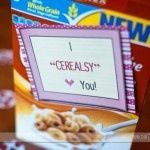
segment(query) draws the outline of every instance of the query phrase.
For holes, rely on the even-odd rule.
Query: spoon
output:
[[[139,119],[133,119],[135,120],[131,120],[119,123],[112,125],[108,127],[103,127],[101,128],[101,132],[106,133],[107,132],[111,132],[119,129],[122,128],[130,126],[137,124],[138,120]]]

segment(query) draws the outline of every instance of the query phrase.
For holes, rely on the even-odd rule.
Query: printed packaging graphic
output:
[[[114,28],[86,28],[61,26],[53,26],[55,27],[39,28],[27,28],[23,27],[18,29],[17,31],[20,43],[20,48],[23,53],[22,56],[23,63],[26,69],[31,86],[35,99],[41,100],[41,99],[49,101],[60,102],[66,102],[74,104],[81,104],[98,107],[102,106],[107,107],[114,108],[126,111],[135,111],[135,105],[134,107],[130,105],[130,101],[135,101],[134,94],[134,90],[132,66],[130,44],[128,31],[124,29]],[[129,97],[126,93],[132,93],[132,96]],[[123,56],[124,60],[121,60]]]
[[[139,1],[141,0],[135,0],[137,1],[131,0],[125,0],[127,1],[121,0],[117,1],[107,0],[102,1],[86,0],[76,0],[76,2],[80,2],[86,5],[88,4],[89,5],[98,7],[105,10],[103,13],[100,13],[100,24],[103,25],[115,25],[119,26],[122,25],[127,27],[130,33],[130,36],[132,44],[133,64],[134,71],[135,73],[136,93],[136,103],[138,112],[141,111],[143,104],[145,94],[150,76],[149,68],[149,64],[150,50],[149,52],[150,44],[150,25],[149,8],[149,4],[147,0]],[[141,7],[143,10],[145,11],[141,11]]]
[[[150,45],[150,20],[130,15],[130,11],[125,14],[123,10],[125,9],[127,5],[131,0],[127,1],[119,1],[121,7],[117,7],[117,2],[107,1],[100,1],[99,6],[98,6],[94,2],[92,7],[88,1],[84,1],[84,3],[73,2],[70,0],[60,0],[59,3],[52,1],[31,0],[25,1],[22,0],[18,1],[12,0],[12,18],[14,24],[31,24],[29,25],[36,24],[59,24],[82,25],[104,25],[119,26],[123,26],[127,27],[129,31],[132,44],[133,64],[133,68],[135,72],[136,94],[136,104],[138,108],[138,112],[141,110],[149,78],[150,73],[149,72],[149,61],[150,53],[149,49]],[[139,15],[142,13],[140,11]],[[132,7],[128,5],[128,7]]]
[[[100,16],[103,15],[103,20],[107,21],[104,15],[109,13],[105,9],[101,9],[97,7],[74,2],[70,0],[59,0],[59,2],[38,0],[12,0],[11,3],[12,10],[13,32],[14,66],[15,87],[17,104],[16,109],[16,123],[17,137],[23,140],[32,142],[43,148],[64,149],[80,148],[84,149],[104,147],[112,147],[111,143],[107,141],[115,140],[118,142],[128,142],[127,147],[130,147],[135,127],[137,116],[133,114],[136,112],[135,104],[137,100],[134,94],[134,78],[132,68],[131,53],[132,49],[129,38],[130,34],[124,27],[111,26],[103,24],[99,27],[101,20]],[[106,136],[100,132],[102,127],[110,126],[125,121],[133,121],[130,127],[122,129],[120,133],[117,133],[112,136],[108,136],[105,144]]]
[[[67,103],[71,106],[75,106],[69,111],[62,112],[52,109],[41,109],[32,104],[32,113],[26,114],[25,116],[20,114],[17,115],[17,124],[18,122],[17,134],[19,138],[33,142],[29,136],[33,138],[37,135],[41,138],[34,138],[35,142],[47,142],[62,143],[62,145],[69,149],[76,148],[88,149],[92,148],[97,149],[103,146],[105,141],[106,133],[102,133],[101,125],[98,123],[94,124],[89,117],[83,114],[77,114],[78,106],[88,110],[94,106],[98,108],[103,106],[109,108],[119,109],[130,112],[135,111],[133,107],[131,109],[130,104],[126,105],[128,101],[135,100],[133,95],[131,100],[125,93],[134,92],[133,77],[132,67],[125,67],[132,65],[130,44],[128,31],[124,28],[89,27],[61,26],[63,25],[55,26],[26,26],[16,25],[16,30],[22,56],[22,61],[27,72],[33,94],[32,99],[40,104],[41,102],[45,100],[49,103],[53,102],[57,104],[61,103],[65,105]],[[27,121],[29,126],[24,128],[24,121]],[[41,147],[47,148],[49,145],[40,144]],[[132,121],[136,123],[137,119]]]

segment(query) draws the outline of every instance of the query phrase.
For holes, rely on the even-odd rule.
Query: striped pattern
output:
[[[36,89],[36,87],[35,84],[36,86],[32,72],[32,69],[31,71],[29,63],[25,48],[24,47],[23,42],[21,38],[20,32],[19,31],[19,27],[21,26],[17,26],[16,31],[19,43],[20,48],[20,52],[21,60],[23,64],[26,68],[27,75],[30,82],[31,88],[33,94],[35,99],[38,100],[39,98],[38,93]]]
[[[22,60],[23,63],[26,68],[26,69],[30,83],[31,83],[31,88],[34,96],[37,101],[39,98],[36,88],[35,82],[32,73],[32,69],[31,71],[29,63],[26,53],[25,48],[24,48],[19,29],[24,28],[39,28],[58,29],[82,29],[105,30],[115,30],[120,31],[120,36],[122,52],[123,63],[124,71],[125,84],[127,103],[128,112],[134,113],[136,112],[135,103],[135,95],[134,86],[135,82],[133,76],[133,67],[131,57],[131,48],[130,43],[129,32],[125,29],[127,28],[122,27],[110,26],[111,27],[105,26],[74,26],[56,25],[36,25],[32,26],[28,25],[16,25],[16,32],[17,32],[20,45],[20,49]]]
[[[133,66],[131,58],[132,57],[131,54],[131,49],[129,36],[129,32],[125,29],[121,29],[121,34],[120,32],[121,38],[123,58],[124,70],[125,80],[126,96],[127,100],[127,104],[128,112],[134,113],[136,112],[135,109],[135,95],[134,86],[135,82],[133,76]]]

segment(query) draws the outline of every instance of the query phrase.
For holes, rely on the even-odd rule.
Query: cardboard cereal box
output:
[[[109,11],[98,7],[80,3],[69,0],[59,0],[59,2],[50,1],[34,0],[22,1],[24,0],[12,0],[13,41],[14,57],[14,69],[15,85],[17,104],[16,109],[17,137],[26,141],[32,142],[41,147],[48,149],[51,147],[59,149],[66,149],[77,148],[88,149],[92,148],[96,149],[113,145],[105,143],[112,140],[110,134],[114,134],[111,131],[118,129],[118,126],[110,126],[119,123],[119,127],[133,125],[127,128],[123,128],[121,132],[113,136],[113,140],[121,142],[125,141],[130,142],[125,146],[130,147],[135,126],[137,122],[137,116],[131,113],[136,113],[134,81],[134,77],[132,63],[132,48],[130,42],[130,31],[126,27],[118,25],[122,21],[118,19],[118,24],[110,24],[115,18],[111,17],[111,21],[109,22],[106,15]]]

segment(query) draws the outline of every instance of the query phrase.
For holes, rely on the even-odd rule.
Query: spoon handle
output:
[[[135,120],[131,120],[123,122],[116,124],[110,126],[102,129],[103,132],[108,132],[117,130],[121,128],[122,128],[133,125],[137,124],[138,120],[139,119],[133,119]]]

